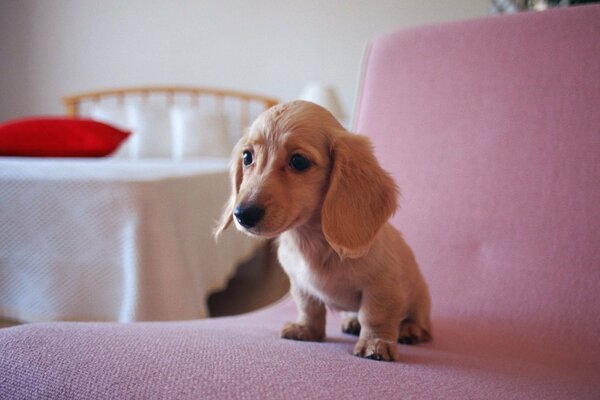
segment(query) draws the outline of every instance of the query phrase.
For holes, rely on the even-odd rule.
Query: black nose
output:
[[[247,228],[251,228],[255,226],[263,217],[266,211],[261,207],[253,205],[247,206],[239,206],[235,209],[234,214],[237,220],[243,227]]]

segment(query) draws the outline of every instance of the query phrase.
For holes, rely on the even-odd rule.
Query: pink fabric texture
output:
[[[326,343],[297,342],[280,339],[277,334],[284,322],[295,317],[295,305],[287,299],[272,308],[245,316],[197,321],[118,324],[114,323],[47,323],[0,330],[0,398],[5,399],[344,399],[352,398],[429,399],[596,399],[600,389],[597,370],[585,364],[564,366],[562,359],[545,354],[532,356],[532,352],[516,352],[509,341],[498,342],[495,335],[478,337],[443,320],[437,321],[435,342],[417,346],[401,346],[401,359],[397,364],[361,359],[352,355],[355,338],[340,333],[338,314],[329,317]]]
[[[382,164],[393,173],[402,190],[401,208],[394,219],[413,249],[430,286],[433,303],[434,341],[421,346],[400,346],[401,358],[396,364],[359,359],[351,355],[355,338],[339,332],[339,315],[330,312],[325,343],[301,343],[277,338],[283,323],[296,317],[295,307],[289,299],[262,311],[237,317],[181,322],[116,324],[108,323],[66,323],[34,324],[0,330],[0,398],[185,399],[401,398],[406,399],[600,399],[600,182],[600,114],[595,110],[600,102],[600,5],[552,11],[483,19],[398,32],[375,39],[366,58],[356,130],[371,137]]]
[[[595,6],[463,23],[395,33],[377,40],[371,47],[366,69],[357,131],[371,136],[383,166],[392,172],[402,191],[401,208],[393,220],[412,245],[433,293],[436,318],[449,318],[458,324],[468,321],[499,335],[518,336],[523,343],[561,349],[569,342],[569,352],[600,361],[600,180],[600,7]]]

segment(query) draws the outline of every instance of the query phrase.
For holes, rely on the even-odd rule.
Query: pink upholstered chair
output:
[[[0,330],[0,398],[206,399],[211,398],[322,398],[326,399],[361,398],[445,399],[518,398],[553,399],[600,398],[600,111],[600,5],[485,19],[407,30],[377,38],[370,47],[365,63],[356,130],[373,138],[380,161],[395,176],[402,190],[401,208],[394,220],[412,246],[430,286],[433,300],[434,342],[420,346],[401,346],[401,360],[394,364],[355,358],[351,353],[355,338],[340,334],[339,316],[330,313],[325,343],[300,343],[277,338],[282,323],[295,317],[295,309],[289,299],[262,311],[237,317],[170,323],[64,323],[34,324]]]

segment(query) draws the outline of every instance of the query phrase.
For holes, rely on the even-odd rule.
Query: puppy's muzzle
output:
[[[237,220],[239,224],[246,228],[252,228],[256,226],[264,216],[265,212],[264,208],[254,205],[239,205],[234,211],[234,215]]]

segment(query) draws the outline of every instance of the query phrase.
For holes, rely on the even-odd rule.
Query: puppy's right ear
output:
[[[234,147],[232,153],[230,167],[231,193],[230,197],[225,206],[222,215],[214,232],[215,239],[218,239],[221,234],[233,221],[233,213],[236,205],[237,197],[242,179],[242,162],[241,149],[245,142],[245,137],[242,137]]]
[[[341,258],[356,258],[364,255],[369,249],[378,231],[396,210],[398,189],[390,174],[381,167],[374,155],[371,142],[365,137],[354,134],[345,133],[335,138],[331,146],[331,158],[333,163],[328,190],[324,200],[321,213],[322,221],[322,229],[326,240]]]

